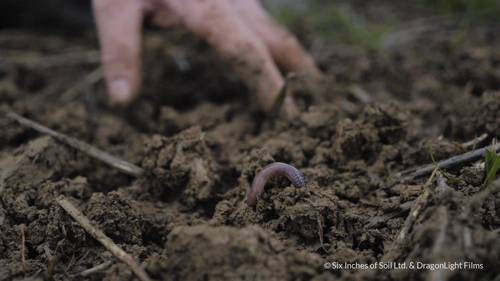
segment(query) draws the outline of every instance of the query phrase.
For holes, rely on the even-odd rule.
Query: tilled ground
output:
[[[95,94],[96,104],[86,102],[83,94],[70,98],[62,93],[73,86],[98,65],[91,61],[48,66],[43,61],[50,55],[94,49],[96,45],[94,38],[78,39],[47,35],[43,36],[17,35],[1,41],[2,57],[24,56],[27,60],[3,65],[0,72],[0,280],[40,279],[71,280],[128,280],[134,275],[127,266],[117,261],[107,269],[86,277],[78,276],[79,272],[111,260],[113,256],[64,211],[54,199],[62,194],[78,207],[96,226],[143,265],[154,280],[344,280],[469,280],[492,279],[499,276],[500,240],[498,236],[500,196],[494,191],[482,192],[483,170],[469,163],[446,171],[462,180],[453,184],[439,175],[426,184],[430,175],[404,182],[404,171],[431,163],[428,142],[437,161],[461,154],[451,142],[467,142],[487,132],[488,138],[475,146],[484,148],[500,130],[500,79],[500,46],[498,30],[481,27],[470,30],[462,44],[431,37],[408,48],[387,52],[376,52],[350,46],[315,45],[311,51],[325,74],[325,81],[312,83],[300,77],[291,82],[303,111],[299,118],[290,122],[266,117],[259,113],[255,100],[230,70],[205,43],[178,30],[166,35],[149,34],[145,41],[145,85],[142,96],[129,108],[109,108],[102,85],[84,88],[83,92]],[[145,169],[147,173],[138,179],[125,175],[59,142],[28,129],[5,117],[10,110],[58,131],[87,142]],[[247,207],[246,200],[252,178],[266,165],[277,161],[289,163],[301,170],[307,181],[307,189],[297,189],[284,178],[272,178],[255,208]],[[475,269],[440,270],[422,269],[383,269],[401,263],[419,263],[427,264],[458,263]],[[376,269],[324,269],[324,262],[328,263],[375,265]],[[172,58],[172,53],[180,50],[190,64],[190,69],[182,71]],[[412,202],[422,195],[410,218],[405,226]],[[314,103],[318,95],[324,98],[324,102]],[[405,236],[397,236],[406,227]]]

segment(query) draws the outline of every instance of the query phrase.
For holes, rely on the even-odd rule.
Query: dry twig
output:
[[[428,180],[424,186],[424,189],[420,196],[415,200],[411,208],[410,213],[403,225],[403,226],[394,240],[391,248],[388,253],[385,254],[384,257],[390,257],[390,253],[394,253],[396,251],[401,247],[402,243],[409,232],[410,229],[419,215],[421,211],[427,204],[430,193],[427,187],[433,179],[436,174],[438,179],[440,183],[444,181],[442,173],[437,173],[438,167],[434,166],[434,170]]]
[[[95,64],[101,62],[101,56],[100,51],[94,50],[89,51],[74,52],[43,56],[37,55],[18,57],[0,58],[0,64],[1,68],[7,67],[13,65],[22,65],[28,68],[33,69],[40,69],[53,67],[60,66],[64,66],[84,64]]]
[[[47,268],[44,274],[44,279],[50,281],[54,281],[56,280],[53,275],[57,265],[63,256],[62,254],[58,254],[48,263]]]
[[[375,226],[380,223],[384,222],[390,219],[401,216],[405,213],[409,211],[415,202],[416,201],[409,201],[400,205],[400,210],[388,213],[378,216],[372,218],[368,220],[364,226],[366,228],[371,228]]]
[[[83,79],[71,88],[67,90],[62,94],[60,99],[64,101],[69,101],[74,100],[83,89],[86,84],[94,84],[100,81],[104,76],[104,72],[102,66],[100,66],[87,75],[85,79]]]
[[[475,146],[485,140],[488,136],[488,135],[489,134],[485,133],[478,137],[477,137],[470,141],[462,143],[461,146],[465,149],[469,149],[467,148],[472,147],[473,150],[477,147]]]
[[[49,262],[53,260],[53,256],[50,252],[50,248],[49,248],[48,244],[45,244],[43,248],[45,253],[46,258]]]
[[[24,273],[25,274],[26,274],[27,268],[25,256],[25,225],[23,224],[21,225],[22,243],[21,252],[22,258],[22,262]]]
[[[147,281],[151,280],[147,274],[143,269],[139,267],[138,263],[128,254],[121,249],[108,237],[100,230],[93,225],[87,217],[62,195],[55,199],[67,213],[74,219],[90,234],[97,240],[107,248],[112,254],[123,262],[128,265],[138,278],[143,281]]]
[[[89,269],[83,271],[75,275],[76,276],[81,276],[85,277],[93,274],[98,273],[105,270],[111,266],[114,262],[116,260],[112,259],[110,260],[105,262]]]
[[[361,85],[354,84],[348,88],[349,92],[359,101],[364,104],[368,104],[372,102],[373,100],[373,98],[370,93],[360,86]]]
[[[13,112],[9,112],[7,116],[15,120],[21,124],[42,133],[47,134],[56,139],[74,148],[115,168],[127,174],[137,177],[141,176],[145,172],[142,168],[116,157],[100,149],[89,144],[53,130],[47,127],[23,117]]]
[[[448,168],[467,163],[474,161],[484,155],[485,148],[480,148],[461,155],[458,155],[442,161],[438,162],[438,166],[443,169],[444,168]],[[418,169],[414,169],[406,172],[402,174],[401,178],[401,182],[405,183],[412,180],[426,175],[432,172],[436,167],[433,163],[426,166]],[[489,150],[496,149],[500,148],[500,143],[495,145],[491,145],[487,147]]]

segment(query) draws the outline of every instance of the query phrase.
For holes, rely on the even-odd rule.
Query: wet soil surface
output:
[[[72,98],[62,94],[99,66],[90,60],[47,65],[47,56],[96,49],[96,38],[67,38],[51,35],[12,34],[0,42],[4,57],[31,56],[25,61],[2,65],[0,75],[0,280],[130,280],[134,273],[120,261],[87,277],[78,273],[111,260],[113,256],[62,209],[54,199],[63,194],[120,247],[139,261],[154,280],[490,280],[500,275],[499,259],[500,195],[495,191],[481,192],[484,170],[470,163],[445,171],[462,181],[453,184],[439,174],[428,183],[429,175],[404,182],[405,171],[431,163],[428,146],[429,141],[437,161],[461,154],[451,142],[467,142],[485,133],[489,136],[475,147],[485,147],[500,130],[500,45],[498,28],[476,27],[457,45],[451,38],[435,36],[398,50],[377,52],[351,46],[313,45],[310,50],[325,74],[325,81],[311,83],[300,77],[291,83],[303,112],[297,120],[287,121],[266,117],[259,112],[254,98],[216,53],[202,41],[180,31],[145,36],[145,85],[139,99],[128,108],[108,107],[102,82],[88,87]],[[90,143],[114,155],[144,168],[146,172],[140,179],[125,175],[51,138],[24,127],[4,116],[11,110],[58,131]],[[304,174],[308,188],[295,188],[288,180],[278,177],[270,179],[255,208],[247,207],[246,200],[252,179],[264,166],[277,161],[291,164]],[[431,270],[430,265],[459,264],[462,269]],[[187,69],[174,60],[172,54],[183,56],[190,65]],[[420,195],[419,207],[408,221],[409,210]],[[424,269],[409,269],[410,264],[428,264]],[[312,95],[320,93],[324,101],[316,104]],[[88,102],[87,94],[94,95],[96,103]],[[393,269],[404,263],[407,269]],[[404,236],[397,236],[407,226]]]

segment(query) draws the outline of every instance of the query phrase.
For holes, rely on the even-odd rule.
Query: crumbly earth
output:
[[[53,66],[43,65],[44,57],[68,50],[96,49],[95,38],[71,38],[56,36],[22,36],[0,41],[0,48],[11,56],[30,55],[29,60],[0,67],[0,270],[0,280],[131,280],[133,272],[117,260],[112,266],[84,277],[79,272],[112,260],[113,256],[62,209],[54,199],[63,194],[121,248],[138,260],[154,280],[479,280],[498,278],[500,257],[500,196],[497,191],[481,192],[484,170],[471,163],[446,170],[447,174],[462,179],[457,183],[448,181],[439,174],[426,184],[430,174],[404,182],[405,171],[430,164],[429,143],[437,161],[461,154],[451,142],[467,142],[487,132],[488,138],[474,145],[482,148],[500,133],[499,29],[472,28],[460,46],[450,39],[430,37],[411,48],[401,48],[387,53],[323,44],[311,50],[325,74],[325,80],[312,83],[302,76],[291,83],[303,112],[295,121],[285,121],[263,116],[252,96],[229,68],[207,44],[177,29],[165,35],[148,34],[145,41],[145,84],[142,95],[128,109],[108,107],[103,85],[99,83],[72,97],[64,93],[98,66],[91,62],[65,63]],[[136,178],[121,173],[53,139],[26,128],[4,116],[11,110],[65,134],[83,140],[145,169],[144,177]],[[252,179],[264,166],[277,161],[289,163],[301,170],[307,181],[307,188],[297,189],[287,179],[276,177],[269,181],[255,208],[247,207],[246,200]],[[395,264],[466,264],[474,264],[476,269],[384,269]],[[189,71],[180,69],[164,46],[181,50],[190,66]],[[325,269],[325,262],[355,265],[373,265],[375,269]],[[416,214],[409,222],[404,236],[399,236],[415,200],[423,194]],[[96,103],[87,102],[84,93],[95,96]]]

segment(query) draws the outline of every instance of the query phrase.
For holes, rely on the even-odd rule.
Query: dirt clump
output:
[[[207,145],[205,138],[205,133],[201,131],[200,127],[192,127],[170,138],[162,137],[158,135],[152,137],[152,139],[145,144],[146,156],[143,161],[143,167],[150,171],[158,181],[159,188],[172,192],[174,194],[180,194],[181,201],[189,207],[194,207],[197,203],[206,201],[212,198],[219,180],[216,171],[220,169],[218,164],[213,158],[213,153]]]
[[[200,275],[209,280],[245,280],[249,278],[260,280],[278,279],[285,280],[297,276],[304,279],[310,279],[321,271],[322,259],[319,255],[302,251],[289,251],[277,240],[273,237],[272,233],[254,225],[241,228],[225,226],[214,227],[209,225],[190,227],[178,227],[169,234],[165,248],[165,255],[169,257],[163,262],[156,265],[161,272],[170,272],[164,276],[164,280],[185,279],[198,279]]]

